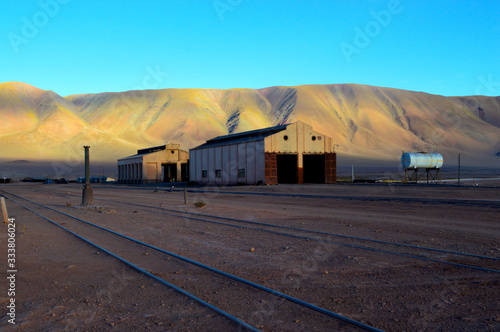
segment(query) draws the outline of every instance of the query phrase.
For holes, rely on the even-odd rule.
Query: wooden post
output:
[[[187,190],[188,189],[184,188],[184,204],[187,205]]]
[[[5,224],[8,224],[9,222],[8,214],[5,202],[5,198],[3,197],[1,197],[0,200],[1,207],[4,221]]]
[[[90,146],[84,146],[85,152],[85,183],[84,188],[82,194],[82,202],[81,206],[88,206],[93,204],[93,190],[90,184],[90,169],[89,152]]]

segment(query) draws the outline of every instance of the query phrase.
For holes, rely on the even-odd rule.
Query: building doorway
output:
[[[325,155],[321,154],[316,154],[312,155],[303,155],[304,183],[325,183]]]
[[[181,164],[181,182],[185,182],[189,181],[189,164],[187,163],[183,163],[185,164]]]
[[[175,164],[165,164],[163,165],[164,169],[164,182],[176,182],[177,180],[177,165]]]
[[[277,158],[277,173],[278,183],[287,184],[285,183],[293,184],[298,183],[297,158],[297,154],[280,154],[276,156]]]

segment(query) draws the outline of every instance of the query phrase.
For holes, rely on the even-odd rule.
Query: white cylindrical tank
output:
[[[401,163],[403,168],[406,169],[429,168],[438,169],[442,167],[443,163],[443,156],[438,153],[403,153],[401,157]]]

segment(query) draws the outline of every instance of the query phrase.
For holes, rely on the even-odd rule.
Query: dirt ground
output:
[[[353,247],[366,246],[389,251],[402,249],[337,237],[331,234],[346,235],[500,258],[500,187],[493,183],[476,187],[380,185],[376,184],[298,185],[192,188],[199,192],[188,192],[188,206],[184,206],[183,191],[154,191],[153,187],[94,185],[95,202],[99,209],[78,209],[81,199],[81,184],[51,185],[14,183],[1,185],[0,190],[6,190],[164,249],[260,284],[380,329],[390,331],[500,331],[500,273],[490,272]],[[7,201],[9,216],[16,218],[16,325],[11,327],[5,314],[0,319],[0,327],[6,330],[40,331],[59,330],[137,330],[228,331],[237,329],[235,324],[206,308],[138,273],[21,207]],[[121,204],[115,201],[132,203],[320,231],[324,234],[315,236],[323,242],[261,231],[259,226],[239,223],[252,229],[171,216],[130,204]],[[255,303],[255,310],[239,318],[266,330],[333,330],[326,325],[297,320],[285,323],[277,314],[280,301]],[[431,258],[500,270],[500,261],[469,258],[438,252],[427,254]],[[0,236],[2,244],[2,270],[7,271],[7,228],[3,227]],[[0,299],[4,312],[10,298],[7,294],[8,283],[2,281]],[[221,305],[227,308],[238,307],[238,301],[229,297]],[[192,206],[195,201],[204,201],[207,205],[203,210]],[[312,236],[304,233],[293,233],[302,236]]]

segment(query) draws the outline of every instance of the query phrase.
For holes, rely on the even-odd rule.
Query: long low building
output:
[[[311,126],[300,121],[294,123],[218,137],[209,140],[205,143],[189,151],[190,166],[189,177],[191,181],[201,184],[218,184],[222,185],[300,183],[336,183],[336,155],[332,138],[313,130]]]
[[[188,181],[189,175],[188,159],[189,153],[185,150],[181,150],[179,144],[167,144],[165,145],[138,150],[137,154],[124,158],[118,160],[118,181],[121,183],[135,183],[139,184],[144,183],[175,182],[183,182]]]

